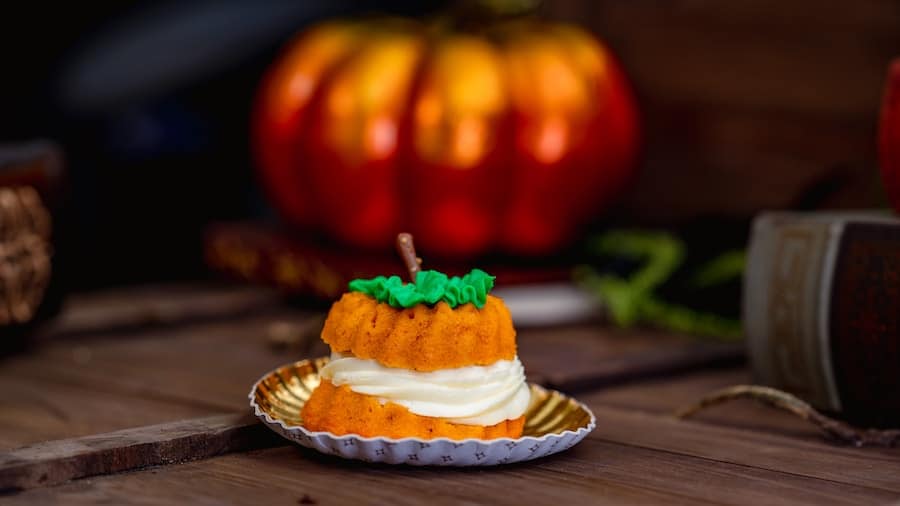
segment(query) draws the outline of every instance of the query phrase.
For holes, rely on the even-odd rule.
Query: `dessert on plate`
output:
[[[367,437],[476,439],[517,438],[521,436],[530,395],[523,368],[516,354],[516,336],[509,312],[502,300],[489,294],[495,278],[476,268],[463,277],[451,277],[433,270],[421,271],[408,233],[398,236],[398,246],[414,281],[405,283],[397,276],[353,280],[348,291],[332,306],[320,337],[331,347],[331,361],[320,370],[321,381],[302,409],[303,424],[308,430],[328,432],[338,435],[355,434]]]

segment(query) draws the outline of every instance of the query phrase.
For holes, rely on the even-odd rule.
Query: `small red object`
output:
[[[879,156],[882,179],[889,199],[895,210],[900,214],[900,58],[893,60],[889,68],[887,82],[884,93],[881,112],[879,135]]]

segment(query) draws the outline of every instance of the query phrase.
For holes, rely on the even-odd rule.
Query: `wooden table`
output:
[[[133,288],[73,297],[61,317],[42,331],[29,351],[0,360],[0,452],[0,504],[84,503],[409,504],[584,504],[605,503],[880,504],[900,501],[900,449],[857,449],[825,441],[816,430],[786,415],[742,401],[712,409],[692,421],[672,419],[672,410],[715,388],[750,381],[739,347],[699,344],[684,338],[652,332],[624,332],[593,325],[520,331],[520,355],[532,379],[570,392],[588,404],[597,416],[598,428],[580,444],[565,453],[528,463],[485,469],[418,468],[369,465],[329,457],[283,442],[249,416],[246,396],[252,383],[265,372],[285,362],[326,353],[314,338],[279,350],[272,342],[309,333],[319,315],[289,308],[274,294],[259,289],[212,284]]]

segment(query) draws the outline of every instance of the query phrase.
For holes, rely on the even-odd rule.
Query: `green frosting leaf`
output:
[[[409,308],[419,304],[433,305],[443,300],[452,308],[469,303],[480,309],[485,305],[487,295],[493,287],[495,277],[479,269],[474,269],[463,277],[450,277],[438,271],[428,270],[418,272],[415,283],[404,283],[399,276],[380,276],[370,279],[355,279],[349,283],[349,290],[366,294],[395,308]]]

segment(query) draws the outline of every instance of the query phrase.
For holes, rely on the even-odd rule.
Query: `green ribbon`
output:
[[[584,287],[595,293],[608,309],[612,322],[621,327],[629,327],[641,323],[647,323],[668,330],[731,341],[741,338],[740,322],[714,314],[699,312],[687,307],[662,300],[655,291],[681,267],[685,256],[685,245],[680,239],[667,233],[617,230],[608,232],[596,238],[590,245],[592,251],[598,254],[643,260],[642,266],[628,278],[598,272],[586,264],[575,269],[575,277]],[[731,251],[723,254],[696,272],[692,278],[692,285],[698,289],[741,277],[747,255],[742,251]]]

